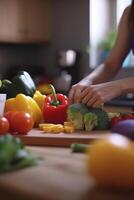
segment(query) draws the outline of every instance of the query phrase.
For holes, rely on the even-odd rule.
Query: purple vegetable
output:
[[[126,136],[133,140],[134,140],[134,119],[129,119],[127,120],[123,120],[119,122],[112,127],[112,132],[121,134],[122,135]]]

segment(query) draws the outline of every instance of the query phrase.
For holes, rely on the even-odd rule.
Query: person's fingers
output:
[[[92,107],[92,105],[94,105],[97,100],[97,96],[93,96],[92,98],[88,100],[87,105],[87,106]]]
[[[93,95],[94,94],[92,90],[91,91],[87,90],[89,91],[85,92],[85,97],[84,94],[82,99],[81,97],[81,103],[85,104],[89,103],[87,102],[92,99]]]
[[[69,91],[68,100],[69,98],[69,104],[72,104],[74,101],[74,92],[75,92],[73,88]]]
[[[87,104],[87,103],[89,100],[89,96],[88,95],[83,98],[82,99],[80,102],[83,104]]]
[[[74,101],[75,103],[79,103],[80,102],[81,88],[77,88],[77,89],[74,94]]]
[[[91,91],[87,88],[85,88],[81,91],[80,100],[84,99],[84,97],[88,95],[90,92]]]
[[[97,108],[102,108],[104,105],[104,103],[99,99],[93,103],[92,106],[92,107]]]
[[[83,96],[84,96],[88,93],[87,86],[73,86],[69,93],[68,98],[69,98],[69,102],[70,104],[75,103],[80,103],[82,98],[83,98]],[[84,92],[85,91],[87,92]],[[81,96],[82,94],[82,97]]]
[[[85,86],[80,86],[76,88],[74,95],[74,102],[76,103],[80,103],[81,99],[81,95],[83,91],[88,87]]]

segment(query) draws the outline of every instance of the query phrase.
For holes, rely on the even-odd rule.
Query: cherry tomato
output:
[[[4,117],[0,117],[0,136],[2,134],[6,134],[9,130],[9,121]]]
[[[24,134],[25,134],[30,131],[33,127],[34,123],[32,118],[30,114],[26,112],[22,111],[10,111],[5,113],[5,118],[6,116],[8,120],[9,118],[10,127],[10,131],[15,133]]]
[[[118,123],[118,122],[122,120],[122,117],[120,116],[116,116],[112,118],[111,121],[111,126],[113,126]]]

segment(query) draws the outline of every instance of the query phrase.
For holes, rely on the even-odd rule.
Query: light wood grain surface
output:
[[[86,154],[82,154],[72,153],[71,149],[67,148],[33,147],[28,147],[32,152],[37,154],[43,157],[45,159],[37,166],[28,168],[10,173],[0,175],[0,199],[5,200],[10,199],[10,200],[14,199],[19,200],[23,199],[24,200],[28,199],[33,200],[93,200],[134,200],[134,193],[130,191],[116,191],[108,189],[100,188],[96,184],[87,173],[86,167],[85,162],[86,164]]]
[[[92,131],[88,132],[84,131],[78,131],[74,133],[57,133],[59,134],[51,133],[45,133],[42,131],[38,129],[34,129],[31,131],[26,135],[18,135],[25,144],[29,145],[46,146],[63,147],[70,147],[70,144],[75,143],[80,143],[87,144],[94,140],[94,139],[98,139],[106,137],[110,134],[111,134],[110,130],[104,131]]]

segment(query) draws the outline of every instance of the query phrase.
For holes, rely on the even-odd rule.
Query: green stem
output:
[[[59,105],[59,101],[58,101],[55,89],[53,85],[51,84],[49,84],[50,89],[51,87],[52,94],[54,98],[54,102],[51,104],[55,105]]]

